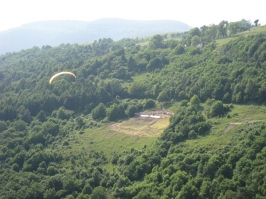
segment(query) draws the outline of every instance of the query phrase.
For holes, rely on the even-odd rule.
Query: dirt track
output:
[[[230,123],[230,124],[224,132],[225,133],[226,133],[236,125],[242,124],[238,122],[235,123]]]

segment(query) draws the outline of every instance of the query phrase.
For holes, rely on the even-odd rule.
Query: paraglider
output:
[[[52,76],[49,81],[49,84],[52,84],[52,81],[58,76],[64,74],[68,74],[74,76],[76,79],[76,75],[74,73],[65,71],[66,72],[60,72]]]

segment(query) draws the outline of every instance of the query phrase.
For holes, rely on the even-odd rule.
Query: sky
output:
[[[249,20],[252,22],[259,18],[259,24],[264,25],[266,24],[266,16],[265,12],[266,4],[266,0],[1,0],[0,7],[0,32],[6,30],[17,27],[19,27],[24,24],[38,21],[55,20],[69,20],[92,21],[103,18],[117,18],[135,20],[175,20],[183,22],[192,27],[200,27],[203,25],[217,24],[223,20],[230,22],[240,21],[242,19]]]

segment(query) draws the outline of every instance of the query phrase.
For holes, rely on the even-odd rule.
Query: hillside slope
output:
[[[208,27],[204,30],[193,29],[179,38],[166,39],[157,33],[140,45],[141,39],[123,39],[116,41],[109,39],[102,39],[86,45],[64,44],[56,47],[46,46],[33,48],[0,56],[0,199],[57,199],[66,198],[89,199],[95,198],[114,199],[166,199],[171,198],[184,199],[188,198],[205,199],[258,199],[266,197],[266,116],[266,35],[263,28],[256,27],[240,36],[231,37],[222,32],[210,32],[218,27]],[[72,71],[77,77],[69,75],[60,75],[49,85],[49,78],[61,71]],[[137,117],[144,112],[151,116],[156,113],[170,117],[159,118]],[[214,38],[223,38],[223,43],[218,43]],[[203,45],[197,45],[204,40]]]

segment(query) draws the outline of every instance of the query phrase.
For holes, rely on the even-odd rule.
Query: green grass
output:
[[[210,132],[205,136],[201,136],[197,139],[192,140],[188,140],[184,143],[188,147],[192,147],[200,149],[201,148],[205,148],[209,149],[209,152],[213,151],[217,149],[222,149],[228,146],[233,143],[233,140],[237,141],[237,135],[234,130],[243,127],[248,124],[253,124],[251,123],[258,122],[265,123],[266,121],[265,114],[266,116],[266,106],[241,105],[235,105],[231,112],[229,112],[231,118],[223,117],[219,118],[214,118],[210,119],[211,125],[212,123],[212,128]]]
[[[217,47],[218,46],[222,46],[233,40],[237,38],[238,37],[229,37],[225,38],[216,40]]]
[[[159,121],[161,122],[158,122],[151,126],[154,128],[161,129],[167,128],[166,127],[169,125],[170,121],[169,123],[169,118],[165,118],[161,120]]]
[[[155,77],[156,79],[156,74],[147,72],[148,73],[143,73],[139,75],[134,76],[132,77],[134,81],[146,83],[150,83]]]
[[[86,129],[83,134],[80,134],[80,131],[76,131],[71,134],[68,139],[69,146],[62,146],[58,151],[65,157],[69,156],[72,157],[77,157],[84,156],[85,162],[90,162],[93,160],[88,156],[95,151],[103,151],[109,163],[114,153],[121,154],[125,154],[130,153],[131,149],[140,150],[138,151],[144,150],[144,145],[148,149],[152,147],[156,140],[159,135],[158,131],[162,132],[162,128],[158,130],[158,129],[149,130],[149,126],[153,124],[152,122],[134,122],[129,120],[122,123],[104,124],[103,126]],[[150,136],[146,136],[142,134],[134,134],[133,130],[137,128],[143,128],[143,131],[149,131],[149,132]],[[103,165],[106,169],[111,171],[115,166],[110,163]],[[63,162],[65,168],[70,169],[71,165],[70,160]],[[122,125],[118,129],[110,127],[115,125]],[[164,125],[167,124],[166,120],[162,120]]]
[[[58,153],[61,153],[64,158],[63,165],[68,170],[73,169],[73,161],[71,164],[71,159],[75,158],[75,168],[77,168],[82,161],[89,165],[95,159],[90,157],[91,154],[96,151],[102,151],[107,159],[107,163],[100,165],[109,171],[116,169],[116,166],[111,164],[110,161],[115,153],[123,156],[129,154],[132,148],[133,149],[140,151],[153,149],[152,147],[165,128],[169,125],[169,118],[160,119],[142,118],[131,118],[131,119],[115,123],[102,124],[102,126],[85,129],[82,135],[79,130],[73,132],[64,140],[56,145]],[[255,122],[265,123],[266,107],[264,106],[248,105],[235,105],[228,114],[232,117],[219,117],[208,119],[212,126],[211,130],[206,135],[200,136],[196,139],[188,140],[183,143],[184,146],[188,148],[194,148],[199,150],[204,149],[208,151],[207,153],[212,153],[217,150],[221,150],[237,142],[238,134],[235,130],[250,125]],[[177,103],[173,103],[168,105],[171,110],[177,107]],[[67,146],[63,146],[64,141],[68,141],[69,145]]]
[[[147,72],[148,73],[143,73],[132,77],[132,81],[125,81],[121,84],[124,89],[126,87],[129,88],[133,82],[140,82],[148,84],[150,84],[151,81],[156,78],[156,74],[149,73]]]
[[[265,33],[266,33],[266,25],[262,26],[254,27],[249,30],[242,32],[236,35],[242,35],[246,36],[254,34]]]

